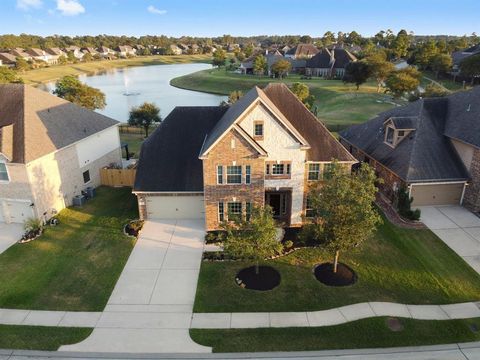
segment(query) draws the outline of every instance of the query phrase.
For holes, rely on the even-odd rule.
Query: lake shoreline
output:
[[[30,84],[36,86],[58,80],[64,76],[71,75],[78,76],[83,75],[92,76],[111,69],[159,65],[168,65],[194,63],[210,63],[211,55],[174,55],[170,56],[164,55],[147,56],[137,57],[130,59],[108,60],[94,61],[86,63],[82,63],[61,65],[57,65],[28,71],[19,75],[23,79],[26,84]]]

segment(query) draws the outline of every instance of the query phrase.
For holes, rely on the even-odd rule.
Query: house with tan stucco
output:
[[[276,83],[262,89],[256,86],[231,106],[197,107],[176,107],[148,139],[142,145],[133,192],[137,195],[141,219],[204,219],[207,231],[218,229],[221,222],[240,216],[248,218],[253,206],[269,205],[273,211],[274,218],[284,226],[300,226],[309,215],[309,202],[307,197],[309,185],[322,180],[328,175],[334,159],[350,168],[356,161],[325,127],[284,84]]]
[[[112,163],[121,164],[121,152],[117,121],[97,113],[78,106],[48,93],[26,85],[18,84],[0,84],[0,222],[21,223],[30,217],[48,218],[64,208],[71,205],[74,197],[78,195],[88,187],[96,187],[100,185],[100,168]]]

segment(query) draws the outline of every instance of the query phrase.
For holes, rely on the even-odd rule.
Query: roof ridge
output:
[[[415,136],[413,140],[412,149],[410,152],[409,162],[408,163],[408,167],[405,180],[408,180],[410,175],[410,171],[412,167],[414,156],[413,156],[417,148],[417,141],[424,127],[424,120],[422,115],[424,110],[424,99],[420,99],[420,108],[417,115],[418,119],[417,128],[415,131]]]

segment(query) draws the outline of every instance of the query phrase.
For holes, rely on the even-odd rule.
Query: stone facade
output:
[[[476,148],[473,153],[470,165],[470,174],[472,179],[467,186],[465,191],[464,198],[464,205],[471,210],[475,212],[480,212],[480,149]]]
[[[242,202],[242,209],[245,210],[245,203],[249,202],[261,207],[264,203],[264,159],[260,157],[255,149],[235,130],[232,130],[222,138],[210,152],[207,158],[203,160],[203,173],[206,229],[209,230],[219,229],[218,208],[218,202],[225,202],[224,212],[227,214],[227,202]],[[242,166],[242,184],[226,184],[226,171],[227,167],[232,165]],[[245,184],[245,165],[251,166],[251,184]],[[217,184],[217,166],[223,166],[223,184]]]

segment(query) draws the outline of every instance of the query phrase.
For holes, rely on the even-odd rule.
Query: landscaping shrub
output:
[[[138,235],[144,224],[144,221],[142,220],[133,220],[126,225],[125,230],[126,233],[132,236],[138,236]]]
[[[205,236],[205,240],[206,244],[213,244],[223,242],[225,234],[225,232],[223,231],[208,231]]]
[[[397,195],[398,197],[398,204],[397,206],[399,214],[403,217],[409,220],[417,221],[420,219],[421,213],[420,209],[411,210],[411,204],[414,198],[409,197],[408,191],[404,188],[400,188]]]

